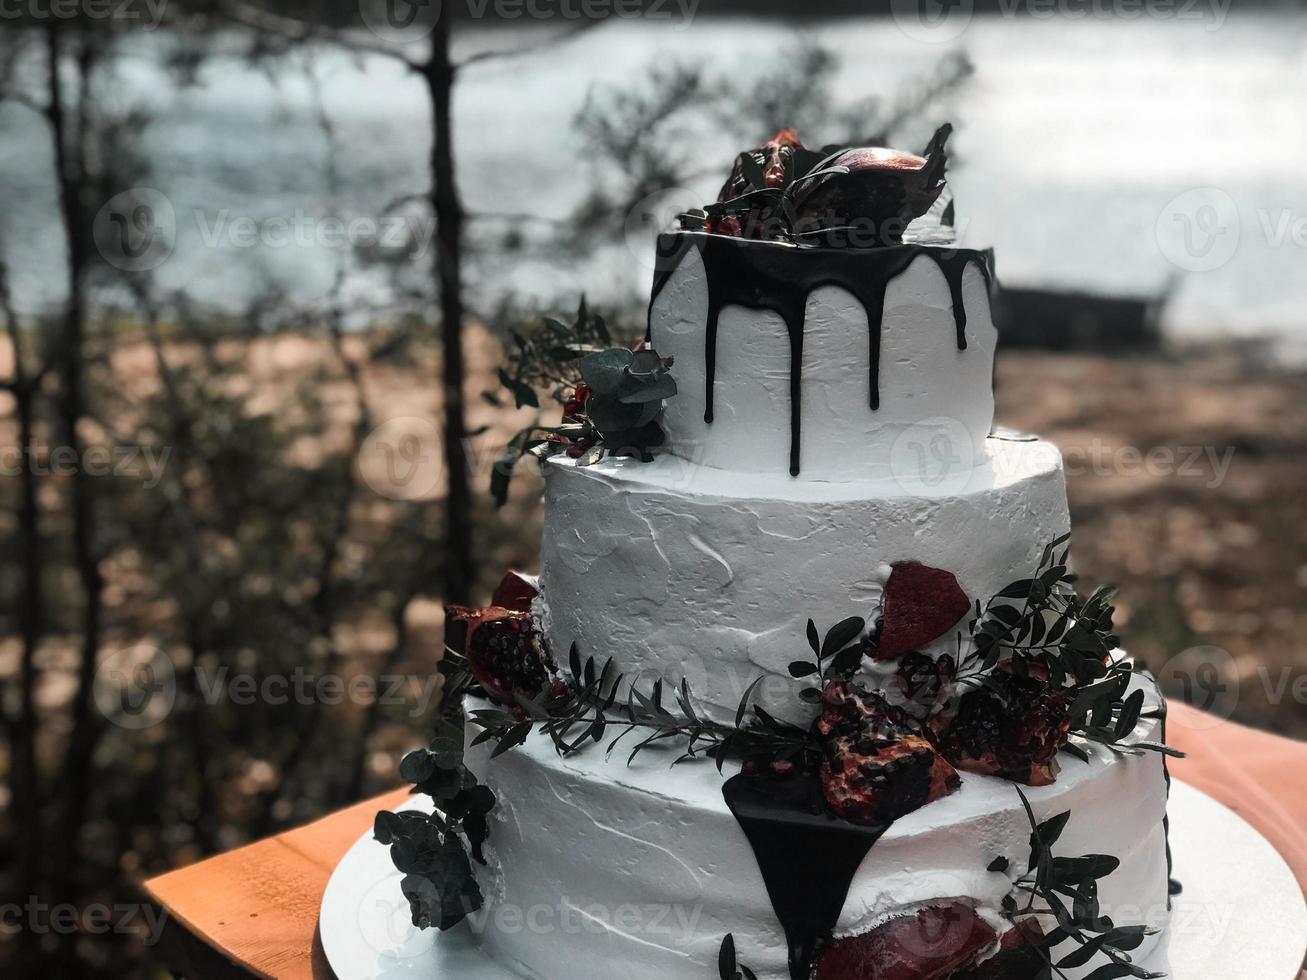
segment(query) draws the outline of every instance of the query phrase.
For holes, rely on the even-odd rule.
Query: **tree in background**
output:
[[[36,313],[13,310],[4,272],[21,243],[0,233],[0,311],[12,356],[2,386],[22,466],[0,490],[0,504],[16,518],[0,527],[0,588],[6,600],[0,626],[18,636],[18,655],[2,707],[13,798],[3,810],[6,889],[47,902],[135,901],[122,876],[148,874],[309,818],[388,781],[389,761],[424,721],[376,697],[366,704],[287,701],[239,705],[221,697],[221,678],[246,676],[256,688],[287,677],[424,676],[439,656],[413,624],[425,601],[462,596],[475,587],[471,561],[474,496],[467,483],[465,392],[468,382],[466,282],[475,270],[456,182],[453,95],[464,67],[523,50],[451,58],[450,24],[439,25],[424,47],[399,48],[244,6],[224,8],[223,24],[246,24],[249,55],[308,78],[321,140],[306,149],[306,165],[321,167],[333,196],[343,148],[320,94],[315,58],[322,42],[401,59],[424,84],[431,104],[430,184],[416,195],[395,188],[394,201],[431,210],[439,242],[433,268],[415,263],[419,309],[439,312],[438,334],[418,315],[383,327],[346,328],[358,314],[340,289],[344,267],[324,304],[298,309],[274,293],[254,297],[241,316],[217,315],[160,288],[151,274],[106,262],[97,217],[111,198],[125,214],[151,171],[139,141],[151,119],[117,97],[113,79],[124,41],[114,22],[46,21],[0,38],[0,98],[34,118],[58,181],[55,216],[67,250],[56,308]],[[626,101],[596,99],[578,125],[604,178],[606,197],[594,223],[619,225],[629,194],[682,182],[698,163],[688,156],[664,168],[644,130],[670,126],[677,112],[729,118],[729,99],[750,107],[737,129],[743,146],[781,117],[823,112],[814,129],[839,126],[825,100],[784,78],[794,64],[744,79],[727,95],[699,71],[676,69]],[[385,499],[360,486],[357,457],[397,379],[423,391],[440,374],[447,497],[420,501]],[[137,647],[155,651],[176,687],[166,717],[139,729],[112,724],[95,698],[97,673]],[[147,487],[140,472],[93,477],[79,466],[65,476],[48,471],[51,448],[68,446],[76,456],[121,446],[149,451],[167,463]],[[62,970],[121,977],[142,962],[141,946],[55,934]],[[209,50],[194,29],[216,22],[194,7],[171,7],[177,44],[171,49],[178,87],[194,81]],[[533,553],[508,523],[481,531],[476,546],[488,566]],[[0,951],[0,968],[34,969],[51,950],[26,929],[18,953]],[[832,75],[819,52],[805,51],[806,84]],[[307,338],[304,355],[285,368],[274,351]]]
[[[593,189],[565,224],[559,238],[570,254],[590,251],[623,235],[625,218],[653,198],[706,182],[713,194],[729,170],[730,153],[758,144],[782,127],[795,127],[808,145],[899,145],[906,138],[925,140],[935,129],[947,99],[968,81],[974,68],[963,52],[945,55],[926,76],[912,81],[892,97],[872,96],[850,100],[837,91],[838,58],[828,49],[808,41],[761,61],[757,72],[724,71],[698,62],[674,62],[653,73],[645,85],[618,92],[592,92],[576,121],[586,159],[594,172]],[[702,146],[729,145],[720,166],[704,171]]]

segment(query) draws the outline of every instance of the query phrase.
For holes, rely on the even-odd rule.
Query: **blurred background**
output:
[[[107,929],[86,911],[139,901],[134,881],[304,821],[397,783],[397,755],[423,736],[438,701],[443,601],[483,600],[507,563],[535,563],[539,478],[524,469],[505,508],[493,507],[488,483],[504,442],[534,414],[487,397],[511,331],[587,302],[633,336],[652,273],[650,240],[678,211],[713,197],[735,154],[790,125],[809,143],[886,143],[919,151],[940,122],[954,121],[952,180],[963,242],[995,245],[1003,287],[999,422],[1050,437],[1065,451],[1081,575],[1121,586],[1120,626],[1130,648],[1177,697],[1266,729],[1307,737],[1307,188],[1301,92],[1307,84],[1307,7],[1297,2],[1090,0],[895,0],[891,3],[671,0],[344,0],[255,4],[239,0],[5,0],[0,6],[0,701],[0,895],[14,896],[0,925],[0,973],[54,968],[56,976],[159,976],[146,923]]]

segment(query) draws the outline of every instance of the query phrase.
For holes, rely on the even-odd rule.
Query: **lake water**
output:
[[[906,36],[890,17],[819,24],[803,31],[841,57],[840,90],[856,96],[891,92],[956,47],[970,54],[977,73],[947,108],[958,124],[952,180],[967,244],[993,243],[1007,283],[1148,294],[1174,283],[1167,328],[1183,336],[1267,333],[1307,345],[1307,128],[1302,101],[1307,85],[1307,15],[1230,15],[1228,19],[1107,21],[1090,17],[1076,22],[978,18],[950,44],[922,43]],[[392,198],[424,190],[429,111],[422,83],[384,58],[352,59],[327,51],[314,62],[342,153],[340,201],[329,203],[312,91],[298,67],[282,65],[273,79],[234,58],[211,58],[197,85],[178,92],[160,82],[160,38],[143,37],[122,64],[115,97],[149,104],[157,117],[143,136],[157,172],[151,183],[176,209],[175,250],[156,273],[162,286],[183,289],[202,301],[234,308],[270,283],[300,302],[325,296],[344,251],[329,241],[269,241],[267,219],[372,216]],[[767,55],[795,43],[795,29],[775,22],[699,20],[688,30],[645,22],[615,22],[538,55],[468,69],[456,100],[462,187],[470,211],[566,215],[594,176],[579,158],[571,123],[592,87],[625,85],[672,59],[703,58],[719,64]],[[47,140],[20,109],[1,113],[4,221],[21,307],[32,310],[57,298],[61,243],[54,220]],[[487,252],[475,291],[484,300],[511,290],[543,301],[572,300],[581,288],[604,299],[634,295],[648,287],[639,240],[579,263]],[[389,283],[376,272],[354,268],[347,279],[351,297],[384,311],[390,304]],[[731,150],[705,152],[705,166],[727,165]],[[720,182],[714,175],[693,189],[707,198]],[[486,37],[464,32],[462,46],[476,49]],[[242,216],[260,228],[253,241]]]

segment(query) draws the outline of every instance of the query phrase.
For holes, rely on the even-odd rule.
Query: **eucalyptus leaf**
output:
[[[632,359],[631,351],[620,348],[612,348],[587,355],[579,361],[583,378],[595,394],[601,395],[613,394],[620,389],[626,377],[626,370]]]

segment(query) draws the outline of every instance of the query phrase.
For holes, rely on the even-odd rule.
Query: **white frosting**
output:
[[[851,615],[872,616],[878,609],[888,563],[909,559],[952,571],[967,596],[983,600],[1033,571],[1046,544],[1068,531],[1069,521],[1060,454],[1051,444],[987,441],[980,464],[939,485],[890,480],[838,484],[797,481],[786,475],[728,473],[664,455],[649,463],[611,459],[587,468],[561,458],[548,463],[541,580],[549,611],[545,633],[556,656],[564,658],[574,641],[583,656],[612,657],[627,675],[660,676],[672,683],[687,678],[698,697],[718,713],[733,712],[746,687],[761,674],[760,704],[783,713],[793,705],[787,665],[808,655],[804,628],[810,616],[823,631]],[[956,635],[937,642],[938,652],[956,652]]]
[[[602,746],[561,760],[546,737],[536,734],[522,747],[489,761],[490,745],[469,750],[468,763],[499,796],[491,821],[489,867],[477,869],[489,904],[474,920],[490,953],[525,976],[547,980],[620,976],[625,980],[708,980],[715,975],[719,943],[728,932],[734,934],[741,957],[764,980],[788,980],[786,944],[748,840],[724,803],[721,776],[710,762],[668,766],[675,753],[649,753],[627,767],[622,749],[607,758]],[[1002,899],[1027,864],[1029,826],[1014,785],[1001,779],[963,773],[961,790],[899,819],[872,849],[855,876],[837,926],[837,936],[859,934],[932,898],[967,896],[982,917],[998,925]],[[1096,746],[1087,764],[1068,756],[1054,786],[1024,789],[1039,820],[1069,809],[1073,815],[1054,853],[1068,857],[1101,852],[1119,857],[1122,866],[1101,883],[1102,910],[1120,924],[1166,925],[1167,875],[1162,823],[1167,797],[1158,755],[1118,756]],[[1158,722],[1141,720],[1135,738],[1156,739]],[[987,866],[999,855],[1012,860],[1009,874],[987,872]],[[1066,974],[1076,980],[1102,964],[1102,959]],[[1157,939],[1148,939],[1137,955],[1146,958]]]
[[[947,454],[966,462],[981,455],[995,414],[992,381],[997,332],[991,317],[988,287],[980,270],[970,263],[963,276],[967,350],[958,349],[949,285],[934,259],[920,255],[887,287],[882,319],[878,411],[870,409],[870,333],[865,309],[851,293],[833,286],[819,288],[809,296],[804,327],[801,480],[846,481],[885,475],[894,458],[911,452],[910,445],[947,446]],[[664,419],[673,452],[707,466],[745,473],[790,474],[790,341],[782,318],[774,312],[728,305],[719,316],[713,424],[705,424],[708,291],[703,257],[692,247],[651,306],[651,340],[660,354],[674,356],[678,394],[667,402]]]

